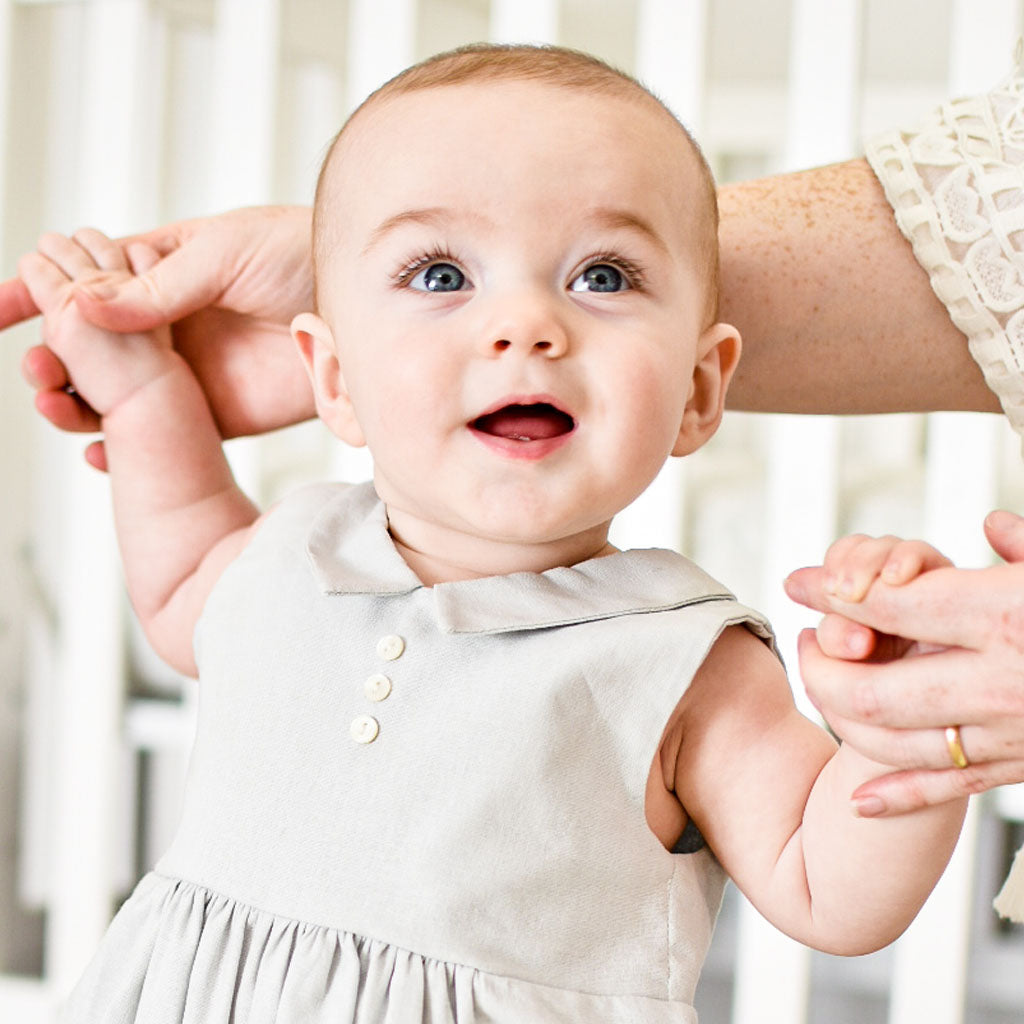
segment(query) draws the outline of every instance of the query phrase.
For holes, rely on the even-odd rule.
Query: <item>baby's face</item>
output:
[[[332,330],[342,379],[337,386],[350,397],[359,429],[320,408],[325,419],[347,440],[366,439],[374,458],[376,487],[395,522],[501,543],[558,544],[583,535],[599,537],[615,514],[647,487],[668,455],[697,445],[679,437],[701,334],[706,272],[697,263],[694,223],[699,198],[695,160],[677,126],[648,104],[537,83],[514,81],[447,86],[398,96],[364,112],[350,127],[335,154],[327,189],[329,254],[318,275],[322,314]]]

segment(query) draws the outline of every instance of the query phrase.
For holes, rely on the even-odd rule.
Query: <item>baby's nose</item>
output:
[[[496,310],[496,314],[486,328],[483,336],[488,355],[498,355],[514,351],[551,358],[557,358],[566,354],[569,348],[569,332],[553,300],[535,293],[521,294],[509,297]]]

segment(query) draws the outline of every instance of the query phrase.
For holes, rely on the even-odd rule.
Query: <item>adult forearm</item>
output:
[[[744,340],[743,357],[728,394],[728,404],[735,409],[813,413],[863,413],[949,409],[998,411],[999,405],[969,353],[964,336],[954,325],[896,225],[879,183],[864,159],[725,187],[720,190],[722,279],[721,318],[738,326]]]

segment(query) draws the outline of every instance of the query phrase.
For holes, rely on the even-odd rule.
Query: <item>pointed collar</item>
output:
[[[438,584],[430,588],[439,629],[454,633],[498,633],[571,624],[636,613],[667,610],[702,601],[732,599],[728,591],[682,555],[667,550],[647,549],[626,551],[538,573],[525,572]],[[388,532],[386,511],[370,484],[341,487],[316,516],[308,532],[306,548],[315,578],[325,595],[356,594],[390,597],[426,589],[397,551]]]

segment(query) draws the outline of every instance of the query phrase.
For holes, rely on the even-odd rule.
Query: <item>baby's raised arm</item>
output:
[[[675,774],[671,781],[679,798],[738,887],[773,925],[811,947],[842,955],[857,955],[875,950],[895,940],[911,922],[944,870],[959,833],[966,801],[954,801],[895,818],[859,818],[850,797],[859,784],[892,770],[835,741],[796,710],[783,669],[772,653],[742,627],[733,627],[719,640],[680,705],[679,712],[666,734],[663,761]]]
[[[773,924],[803,943],[836,954],[861,954],[889,944],[907,927],[942,874],[957,840],[967,801],[955,800],[889,819],[860,817],[851,796],[859,785],[893,770],[836,741],[797,711],[783,667],[763,643],[741,627],[732,627],[719,639],[681,701],[663,739],[660,755],[666,789],[674,792],[738,886]],[[898,578],[947,561],[926,544],[854,537],[831,552],[836,586],[858,586],[883,573]]]
[[[221,439],[201,388],[187,363],[174,351],[167,326],[146,332],[121,334],[96,327],[79,315],[73,290],[83,284],[117,283],[150,265],[158,256],[144,245],[128,252],[97,231],[86,229],[69,238],[54,234],[43,235],[37,249],[19,262],[19,273],[43,315],[46,341],[67,368],[75,390],[100,415],[106,446],[118,536],[130,598],[142,625],[157,652],[176,669],[193,675],[192,631],[212,584],[243,545],[259,513],[236,485],[222,450]]]

